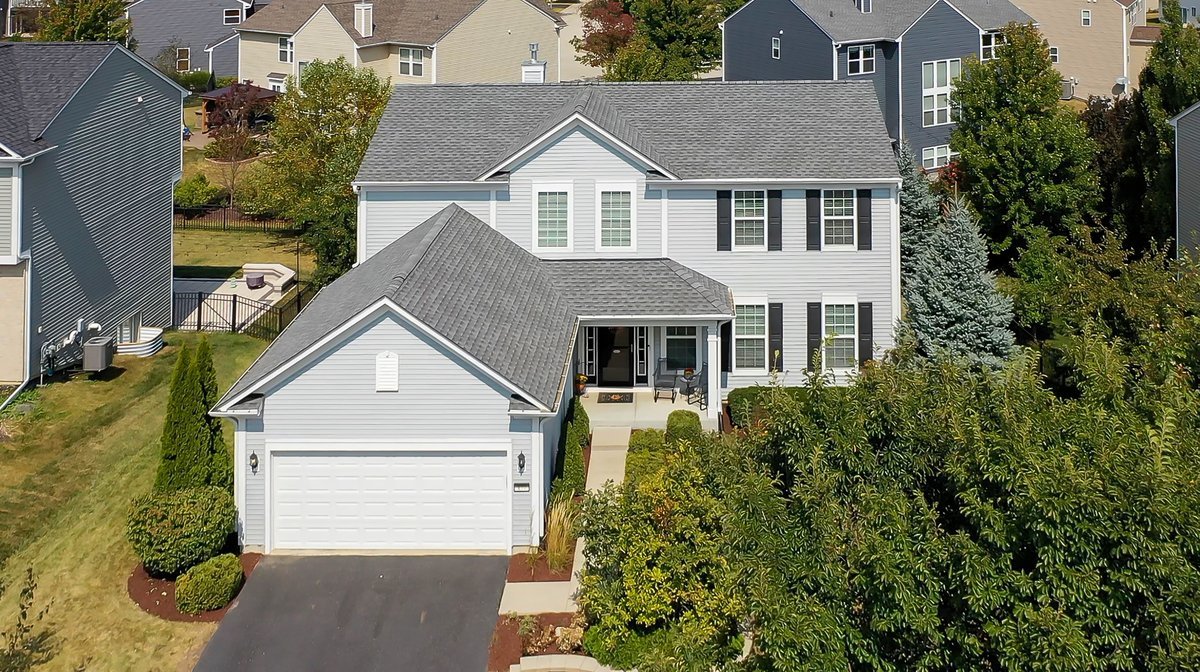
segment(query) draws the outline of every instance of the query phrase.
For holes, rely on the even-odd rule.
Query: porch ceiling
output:
[[[669,259],[644,259],[544,260],[541,265],[551,276],[556,287],[581,317],[671,316],[678,317],[693,316],[733,318],[732,292],[724,284]]]

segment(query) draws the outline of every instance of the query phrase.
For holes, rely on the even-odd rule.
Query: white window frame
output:
[[[771,47],[772,59],[776,60],[780,60],[781,48],[781,39],[777,37],[773,37],[771,41]]]
[[[692,325],[676,325],[665,325],[661,330],[661,337],[660,341],[661,353],[661,358],[667,358],[668,354],[667,345],[669,340],[673,339],[680,340],[685,340],[689,338],[688,336],[667,335],[668,328],[688,328],[695,329],[695,334],[694,338],[696,346],[695,357],[692,368],[698,373],[702,367],[702,362],[705,355],[702,333],[702,329],[698,326]],[[681,371],[684,369],[669,369],[673,371]]]
[[[595,250],[602,252],[636,252],[637,246],[637,211],[638,207],[637,192],[637,185],[633,183],[597,183],[595,189]],[[627,192],[630,196],[630,246],[605,246],[602,241],[602,227],[603,221],[602,196],[604,192]]]
[[[860,329],[859,320],[859,304],[857,295],[842,295],[832,294],[822,296],[821,311],[821,354],[822,368],[826,371],[837,373],[846,373],[854,371],[858,368],[859,354],[859,341],[858,337]],[[848,367],[835,367],[830,365],[826,352],[828,338],[827,331],[827,306],[845,306],[852,306],[852,313],[854,324],[854,330],[852,336],[853,350],[852,365]],[[847,335],[838,335],[843,338]]]
[[[533,185],[531,202],[532,222],[532,240],[531,249],[536,253],[569,253],[573,251],[574,243],[574,215],[575,197],[573,183],[538,183]],[[567,194],[567,236],[566,247],[543,247],[539,245],[539,193],[563,192]]]
[[[822,189],[820,205],[822,250],[857,250],[858,199],[856,190],[852,188],[841,188],[839,189]],[[851,212],[851,243],[829,243],[826,234],[826,226],[827,218],[825,205],[826,199],[831,192],[841,192],[843,191],[850,192]],[[843,216],[836,219],[844,219]]]
[[[922,165],[925,170],[936,170],[941,168],[953,161],[959,156],[959,153],[952,150],[948,144],[942,145],[926,147],[922,149]],[[939,162],[943,158],[946,160]],[[932,165],[930,162],[932,156]]]
[[[848,47],[847,54],[847,76],[854,76],[874,74],[876,70],[876,52],[875,45],[871,44],[857,45]],[[851,64],[858,63],[859,72],[851,72]],[[869,50],[869,58],[865,53]]]
[[[278,78],[268,78],[269,89],[278,92],[284,92],[286,89],[286,80]]]
[[[768,191],[764,189],[736,189],[731,192],[730,199],[730,242],[732,251],[767,251],[769,210],[769,200]],[[738,193],[756,193],[761,194],[763,203],[762,226],[762,244],[756,244],[738,245],[737,240],[737,220],[753,221],[759,218],[745,217],[737,218],[737,197]]]
[[[239,25],[244,19],[243,14],[244,8],[238,7],[240,8],[227,8],[223,10],[223,25]]]
[[[1090,9],[1082,9],[1080,15],[1081,27],[1090,27],[1093,25],[1092,20],[1092,14]]]
[[[1056,65],[1060,63],[1060,50],[1058,46],[1049,46],[1049,54],[1051,63]]]
[[[177,72],[190,72],[191,70],[190,47],[176,47],[175,67]],[[180,64],[185,62],[187,63],[187,67],[180,67]]]
[[[987,62],[996,58],[996,50],[1000,45],[1004,44],[1004,34],[999,31],[986,31],[981,34],[980,58],[981,62]]]
[[[278,50],[278,56],[279,62],[286,63],[293,63],[295,51],[294,48],[294,41],[288,37],[280,37],[277,42]]]
[[[957,76],[951,76],[951,64],[957,64],[958,70],[958,76],[961,76],[961,59],[956,58],[922,62],[922,123],[925,128],[954,124],[957,120],[956,109],[952,99],[953,86]],[[941,108],[937,104],[937,97],[945,94],[947,101],[946,114],[947,122],[938,122],[938,113]],[[947,85],[939,86],[937,82],[937,71],[939,64],[945,64],[947,72]],[[933,98],[933,123],[927,123],[925,117],[926,112],[924,103],[927,98]],[[933,66],[933,86],[929,88],[924,87],[924,74],[926,66]]]
[[[420,78],[424,78],[424,49],[419,47],[400,47],[397,52],[398,62],[398,71],[399,76]],[[409,73],[402,72],[405,65],[409,66]],[[409,52],[406,59],[405,52]],[[420,68],[420,73],[415,71]]]
[[[735,293],[735,317],[731,326],[730,363],[731,373],[757,375],[767,375],[772,354],[770,350],[770,309],[769,300],[764,297],[738,297]],[[736,315],[738,307],[761,307],[763,311],[763,335],[739,336],[737,332],[737,322]],[[739,367],[737,361],[737,344],[739,340],[763,340],[764,367]]]

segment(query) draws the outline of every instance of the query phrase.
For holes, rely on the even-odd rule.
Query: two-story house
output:
[[[170,326],[172,295],[172,191],[182,169],[179,123],[185,91],[123,47],[110,43],[49,43],[0,43],[0,135],[0,383],[26,383],[48,368],[60,369],[78,360],[81,340],[89,335],[112,335],[129,350],[146,354],[161,345],[161,327]]]
[[[135,0],[126,7],[126,16],[131,20],[131,45],[140,56],[163,67],[172,66],[177,72],[208,71],[219,77],[236,76],[238,71],[238,35],[233,29],[268,4],[270,0]]]
[[[1196,114],[1200,106],[1197,102],[1170,120],[1175,132],[1176,233],[1175,238],[1178,252],[1193,255],[1200,255],[1200,114]]]
[[[899,308],[898,177],[894,151],[870,82],[721,82],[397,87],[358,173],[358,265],[322,291],[220,401],[214,413],[236,419],[236,494],[244,543],[272,548],[509,549],[539,541],[559,430],[576,374],[586,378],[589,392],[647,394],[660,376],[692,369],[712,402],[700,413],[715,427],[721,398],[734,388],[770,383],[803,384],[816,361],[837,382],[892,347]]]
[[[966,58],[991,59],[1000,37],[998,31],[1011,22],[1026,23],[1032,19],[1007,0],[751,0],[722,23],[725,80],[860,80],[872,83],[892,139],[907,141],[928,170],[946,165],[952,156],[948,142],[957,116],[950,92]]]
[[[1127,93],[1136,85],[1145,50],[1144,41],[1154,32],[1145,30],[1147,13],[1147,0],[1012,0],[1033,17],[1050,46],[1050,56],[1064,80],[1064,97],[1115,96]]]
[[[288,76],[299,77],[305,65],[314,60],[330,61],[342,57],[354,65],[372,69],[395,83],[510,82],[554,82],[559,80],[560,58],[571,58],[571,50],[563,56],[560,32],[565,22],[542,0],[382,0],[339,2],[316,0],[290,0],[269,5],[239,26],[239,79],[267,88],[283,90]]]

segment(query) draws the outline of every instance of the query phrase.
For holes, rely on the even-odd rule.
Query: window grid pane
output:
[[[630,192],[621,192],[603,191],[601,195],[601,247],[632,247],[632,196]]]
[[[826,305],[825,310],[825,336],[827,340],[825,352],[826,366],[830,368],[852,368],[855,364],[855,345],[854,341],[855,323],[855,305]]]
[[[566,192],[538,192],[538,246],[545,248],[567,248],[568,236],[568,197]]]
[[[761,369],[765,368],[766,355],[765,348],[765,341],[762,339],[738,339],[736,344],[735,361],[735,366],[738,368]]]
[[[766,206],[765,191],[735,191],[733,195],[734,239],[734,246],[765,246]]]
[[[697,345],[694,337],[684,338],[667,338],[666,351],[668,368],[672,370],[682,370],[688,368],[695,368],[697,356]]]
[[[758,305],[750,305],[746,306],[737,306],[735,310],[735,332],[737,336],[764,336],[766,332],[766,310],[764,306]]]
[[[957,121],[957,111],[953,105],[951,96],[954,82],[961,74],[961,59],[951,59],[942,61],[928,62],[923,64],[923,82],[922,101],[923,125],[927,127],[951,123]]]
[[[823,209],[824,221],[824,240],[826,245],[854,245],[855,207],[854,191],[850,190],[832,190],[825,192]]]

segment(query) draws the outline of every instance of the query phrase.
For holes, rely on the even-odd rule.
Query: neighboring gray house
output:
[[[1031,22],[1031,18],[1007,0],[751,0],[722,23],[724,75],[725,80],[863,80],[873,84],[892,139],[907,141],[928,170],[948,164],[952,154],[948,145],[956,114],[951,98],[953,82],[960,72],[963,60],[972,56],[988,61],[1000,37],[998,31],[1010,22]]]
[[[133,47],[140,56],[155,63],[174,64],[174,69],[179,72],[208,71],[219,77],[229,76],[236,77],[238,73],[238,36],[234,29],[260,9],[268,4],[270,0],[136,0],[128,5],[126,12],[132,23]]]
[[[818,354],[829,377],[844,382],[860,365],[892,347],[899,310],[898,173],[890,140],[871,85],[861,82],[687,83],[397,86],[358,174],[358,266],[323,291],[218,403],[213,413],[235,419],[235,494],[244,544],[271,549],[511,549],[540,541],[559,430],[577,372],[593,391],[649,391],[658,361],[673,373],[692,368],[709,395],[708,422],[715,424],[722,397],[735,388],[768,383],[801,384]]]
[[[1176,210],[1176,231],[1177,251],[1200,256],[1200,114],[1195,114],[1200,107],[1198,103],[1191,106],[1172,119],[1171,123],[1175,130]]]
[[[18,43],[0,43],[0,117],[0,383],[20,384],[38,377],[46,364],[60,369],[78,359],[82,339],[95,334],[115,336],[125,350],[145,354],[161,345],[160,328],[170,325],[172,285],[172,190],[181,173],[180,119],[185,91],[123,47],[110,43]]]
[[[1183,21],[1192,25],[1200,27],[1200,0],[1179,0],[1182,14]]]

